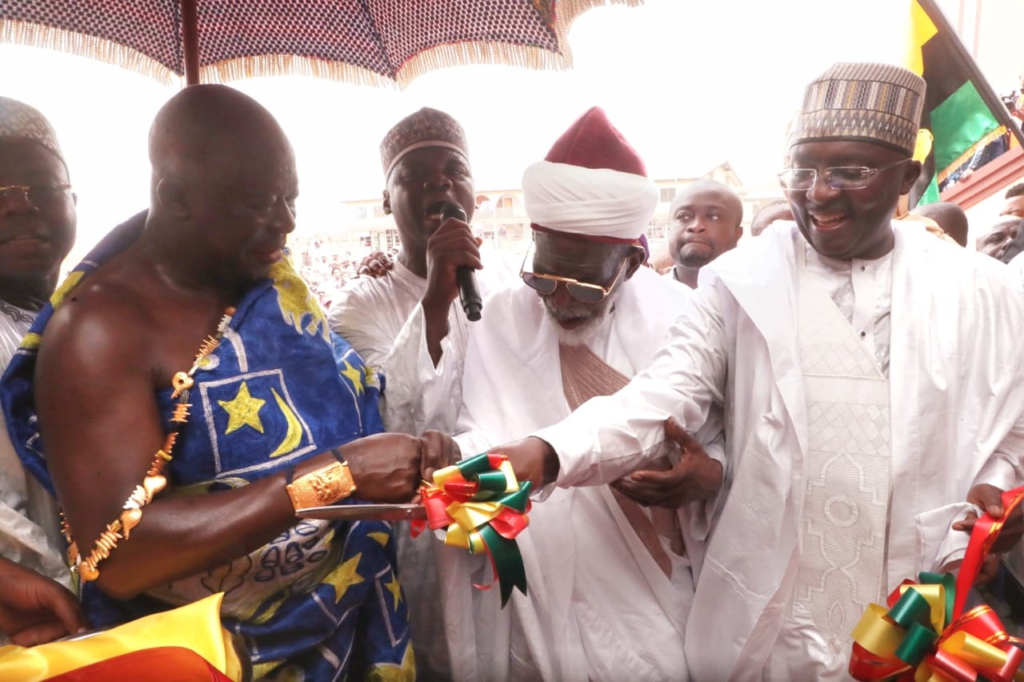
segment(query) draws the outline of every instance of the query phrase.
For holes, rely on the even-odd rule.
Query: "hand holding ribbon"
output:
[[[529,480],[520,486],[508,459],[502,455],[485,453],[433,472],[433,485],[423,485],[421,495],[428,519],[412,522],[412,533],[415,538],[428,526],[431,530],[446,529],[445,544],[467,549],[471,554],[485,553],[490,557],[495,576],[500,586],[503,607],[516,587],[526,595],[527,585],[522,558],[514,538],[528,526],[529,497],[531,486]],[[491,587],[477,585],[481,590]]]
[[[995,682],[1010,682],[1024,659],[1024,643],[1008,635],[997,615],[985,604],[963,613],[967,595],[981,568],[1004,526],[1005,521],[1024,498],[1023,487],[1002,494],[1002,515],[997,518],[987,513],[974,523],[970,541],[958,577],[951,574],[920,573],[918,582],[905,580],[887,597],[888,608],[875,604],[870,604],[853,633],[854,641],[849,670],[852,677],[861,681],[894,680],[904,681],[929,680],[964,682],[976,680],[979,675]]]

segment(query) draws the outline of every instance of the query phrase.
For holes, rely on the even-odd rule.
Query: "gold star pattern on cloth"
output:
[[[340,373],[351,381],[355,388],[357,395],[361,395],[364,390],[362,379],[362,374],[359,369],[354,368],[347,360],[344,361],[345,369]]]
[[[349,587],[363,582],[364,578],[358,573],[358,565],[362,557],[362,553],[358,553],[353,557],[339,565],[325,577],[321,584],[328,584],[334,587],[336,603],[340,603],[346,592]]]
[[[401,591],[400,584],[396,576],[392,574],[391,582],[383,583],[384,587],[390,592],[393,597],[394,603],[394,609],[397,611],[401,598]]]
[[[411,644],[407,646],[401,665],[383,664],[378,664],[371,669],[367,677],[367,682],[411,682],[416,679],[416,673],[415,658]]]
[[[259,411],[267,401],[252,397],[246,382],[243,381],[234,399],[230,401],[218,400],[218,404],[228,413],[230,419],[223,435],[227,435],[245,426],[249,426],[260,433],[264,433],[264,429],[259,416]]]

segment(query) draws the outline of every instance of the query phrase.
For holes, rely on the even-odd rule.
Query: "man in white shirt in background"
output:
[[[735,248],[743,233],[742,225],[743,209],[739,196],[728,186],[713,180],[699,180],[677,192],[670,205],[670,215],[671,221],[668,246],[674,265],[665,276],[692,289],[696,288],[700,269],[725,252]]]
[[[725,408],[726,479],[689,617],[685,644],[690,673],[695,680],[846,680],[853,628],[869,603],[878,602],[902,580],[942,568],[961,556],[968,539],[961,522],[972,501],[1001,516],[997,492],[1021,483],[1024,428],[1024,301],[1006,267],[930,236],[920,224],[891,222],[900,196],[908,192],[921,170],[912,158],[923,104],[925,81],[905,68],[874,64],[836,64],[808,86],[790,137],[789,167],[780,176],[795,214],[796,224],[780,224],[705,268],[694,301],[650,366],[614,396],[594,399],[560,424],[493,451],[508,455],[521,478],[562,487],[607,483],[631,471],[661,448],[666,415],[675,415],[687,431],[702,426],[713,407]],[[703,466],[692,473],[695,481],[707,476]]]

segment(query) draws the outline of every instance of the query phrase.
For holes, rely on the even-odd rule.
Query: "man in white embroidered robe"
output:
[[[564,418],[592,396],[613,394],[650,361],[691,293],[641,266],[645,256],[639,241],[657,203],[657,188],[645,177],[643,163],[596,107],[579,119],[557,142],[545,160],[528,168],[523,179],[524,201],[534,229],[535,253],[523,262],[523,281],[486,299],[491,313],[473,327],[465,368],[459,442],[464,457]],[[529,529],[518,537],[528,579],[528,596],[517,592],[503,611],[497,591],[469,591],[465,585],[490,581],[490,565],[480,561],[472,579],[463,571],[474,558],[468,557],[442,572],[446,590],[447,621],[461,626],[450,643],[456,679],[493,680],[681,680],[686,678],[683,635],[693,584],[687,551],[695,552],[700,540],[687,536],[685,548],[677,509],[641,506],[611,486],[558,491],[532,506]],[[681,434],[680,439],[706,458],[696,442]]]
[[[903,579],[947,565],[966,546],[967,534],[951,529],[986,484],[1005,489],[1020,483],[1024,438],[1024,303],[1000,264],[933,238],[920,226],[890,222],[900,195],[907,192],[921,171],[912,159],[924,90],[924,81],[907,70],[881,65],[836,65],[809,86],[791,138],[790,168],[781,175],[797,223],[776,223],[759,238],[705,267],[695,300],[649,368],[615,396],[591,401],[563,423],[503,449],[520,473],[536,482],[555,481],[559,487],[601,484],[632,470],[659,446],[665,414],[675,414],[687,429],[703,423],[713,406],[725,407],[727,475],[692,606],[685,645],[691,676],[697,680],[846,679],[852,629],[869,602],[877,602]]]

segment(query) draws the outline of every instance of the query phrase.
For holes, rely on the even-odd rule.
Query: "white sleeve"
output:
[[[1012,489],[1024,483],[1024,415],[1015,422],[1006,435],[986,461],[972,483],[972,487],[981,484],[989,484],[1004,491]]]
[[[72,582],[63,554],[63,542],[59,534],[59,520],[56,503],[35,479],[22,466],[15,453],[5,426],[0,423],[0,556],[8,559],[71,588]]]
[[[442,341],[442,355],[435,369],[426,345],[424,312],[418,302],[395,337],[383,326],[379,306],[389,304],[347,287],[331,307],[329,318],[330,327],[353,346],[370,368],[384,375],[385,382],[380,402],[381,417],[387,431],[418,435],[429,428],[450,432],[454,429],[455,412],[461,402],[461,387],[457,384],[461,371],[463,349],[452,338],[461,339],[464,335],[455,333],[454,325],[462,323],[456,314],[449,313],[449,334]]]
[[[728,335],[723,322],[722,302],[728,294],[719,280],[702,284],[686,310],[670,331],[667,341],[649,366],[617,394],[590,400],[561,423],[532,434],[550,443],[559,456],[560,470],[556,483],[561,487],[607,484],[631,472],[656,455],[664,438],[664,420],[673,414],[691,434],[704,426],[713,405],[723,403],[729,347]]]
[[[400,431],[417,435],[430,428],[452,434],[455,429],[455,422],[461,401],[461,378],[465,349],[459,341],[462,337],[455,328],[462,320],[452,310],[449,314],[449,332],[441,341],[442,354],[436,368],[429,354],[425,333],[425,315],[421,304],[417,304],[395,339],[385,362],[386,386],[382,414],[386,428],[390,431]]]
[[[373,296],[350,285],[341,290],[330,308],[328,318],[330,329],[351,344],[367,366],[380,370],[392,346],[392,340],[379,314],[374,314],[375,304]]]
[[[919,514],[915,519],[919,542],[918,552],[925,570],[942,571],[954,567],[963,559],[970,537],[969,533],[952,529],[954,523],[963,519],[969,511],[982,512],[964,500]],[[987,484],[1004,491],[1011,490],[1024,483],[1024,469],[1021,464],[1024,457],[1024,417],[1017,420],[992,454],[987,459],[971,483],[971,488],[981,484]]]

